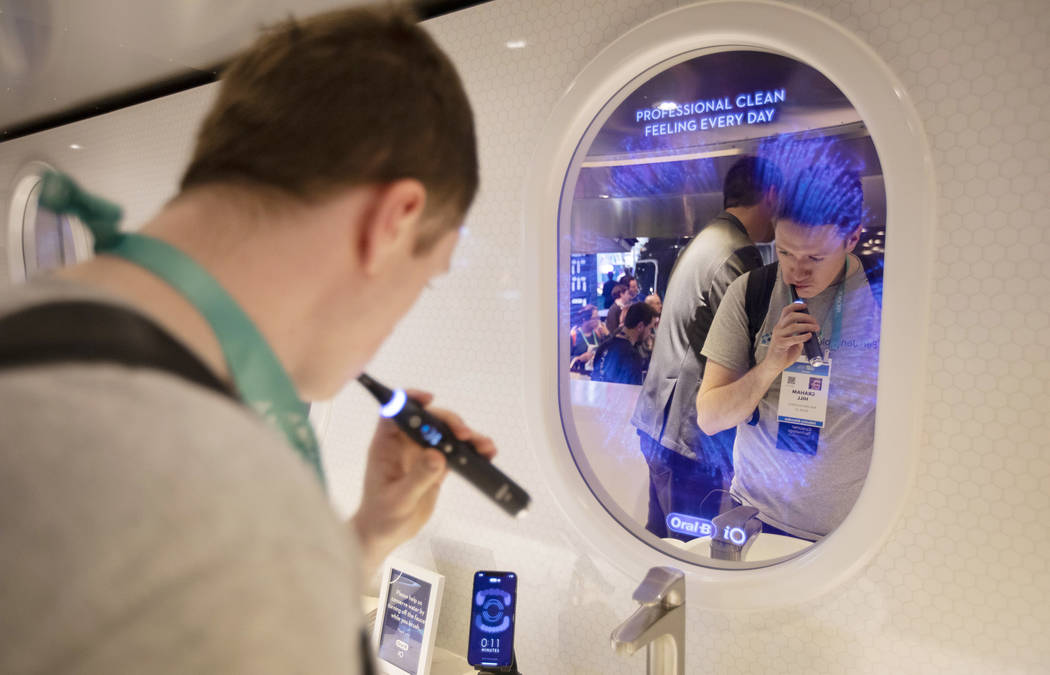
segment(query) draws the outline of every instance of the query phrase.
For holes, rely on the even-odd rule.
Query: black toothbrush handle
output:
[[[383,415],[391,418],[400,429],[420,446],[433,448],[445,455],[449,468],[462,476],[494,501],[509,514],[515,516],[524,515],[531,501],[528,493],[478,452],[473,443],[458,439],[444,421],[430,413],[417,401],[407,396],[400,390],[394,391],[385,387],[363,373],[358,379],[384,406]]]
[[[824,352],[820,345],[819,338],[816,333],[811,333],[810,338],[805,342],[803,346],[807,359],[811,365],[818,365],[824,362]],[[803,302],[798,295],[794,285],[789,285],[792,301],[797,304]],[[800,308],[804,313],[809,314],[808,309],[804,307]]]

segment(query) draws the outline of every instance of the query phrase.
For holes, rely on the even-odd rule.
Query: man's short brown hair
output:
[[[642,302],[632,304],[627,309],[622,324],[625,328],[633,329],[643,323],[647,325],[651,323],[658,315],[655,310],[648,304]]]
[[[267,31],[225,70],[218,98],[199,131],[195,153],[181,183],[183,191],[213,183],[269,192],[308,204],[341,188],[367,184],[382,184],[405,178],[419,179],[428,191],[426,214],[450,214],[458,218],[467,210],[478,187],[478,171],[473,116],[463,86],[451,62],[406,8],[343,9],[302,20],[291,19]]]

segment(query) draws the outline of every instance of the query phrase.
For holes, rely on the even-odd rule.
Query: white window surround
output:
[[[27,240],[32,246],[35,241],[35,233],[27,237],[24,230],[26,222],[36,224],[36,214],[37,204],[31,202],[31,198],[44,173],[55,168],[44,162],[34,161],[29,163],[18,172],[12,184],[10,204],[6,224],[9,279],[14,283],[23,283],[36,269],[27,269],[26,252],[30,254],[29,259],[36,260],[36,250],[26,251]],[[92,253],[92,238],[82,226],[71,223],[72,242],[75,260],[80,261],[89,258]]]
[[[808,10],[763,0],[719,0],[673,10],[641,24],[612,43],[584,68],[552,111],[530,168],[522,212],[526,251],[534,263],[526,266],[524,286],[538,290],[526,299],[527,349],[522,380],[533,452],[549,478],[548,487],[559,507],[594,553],[603,556],[638,581],[650,566],[671,565],[686,571],[690,604],[713,609],[760,609],[797,604],[827,592],[857,572],[880,550],[898,519],[914,479],[919,440],[926,355],[936,199],[932,159],[920,119],[902,85],[873,50],[841,26]],[[807,63],[822,72],[845,94],[864,120],[877,150],[885,178],[888,232],[886,254],[875,449],[867,480],[853,511],[836,531],[801,555],[772,565],[750,569],[724,569],[696,564],[671,547],[659,550],[641,541],[618,523],[592,493],[570,451],[559,407],[559,400],[568,400],[567,384],[559,381],[558,283],[567,283],[568,251],[559,260],[558,237],[559,204],[564,181],[574,179],[573,155],[598,112],[638,75],[661,63],[703,50],[719,51],[728,47],[774,51]]]

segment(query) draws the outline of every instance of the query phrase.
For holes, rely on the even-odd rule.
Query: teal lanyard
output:
[[[841,343],[842,321],[844,302],[844,295],[848,270],[848,254],[844,267],[843,279],[836,292],[835,298],[833,302],[832,313],[832,333],[831,340],[829,344],[829,351],[833,351],[838,349]],[[823,328],[821,332],[823,335]]]
[[[178,249],[158,239],[136,234],[120,234],[109,240],[96,243],[96,252],[117,256],[143,267],[169,284],[196,308],[208,322],[219,342],[236,388],[246,404],[271,425],[281,430],[290,443],[313,469],[324,486],[325,480],[317,441],[308,419],[308,406],[300,400],[287,373],[258,329],[236,302],[206,270]]]
[[[117,217],[92,217],[94,213],[84,213],[84,195],[75,193],[68,196],[57,193],[58,186],[76,192],[75,186],[57,184],[64,176],[53,179],[49,174],[40,199],[42,204],[56,212],[70,212],[80,216],[95,237],[94,249],[97,253],[114,255],[144,268],[170,285],[198,310],[210,325],[219,343],[236,388],[243,401],[269,424],[283,432],[288,441],[315,472],[324,488],[325,479],[317,440],[308,418],[309,407],[300,399],[290,378],[265,339],[251,320],[215,278],[196,262],[178,249],[158,239],[133,233],[120,233],[116,226],[121,211],[115,206]],[[49,181],[56,189],[53,194],[48,194]]]

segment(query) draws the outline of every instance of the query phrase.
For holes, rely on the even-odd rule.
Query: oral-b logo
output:
[[[691,535],[697,537],[712,536],[714,532],[714,525],[710,520],[678,513],[671,513],[666,518],[666,524],[669,529],[677,533]]]

